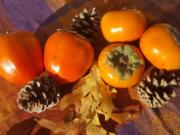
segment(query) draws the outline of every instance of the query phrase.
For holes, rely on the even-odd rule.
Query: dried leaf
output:
[[[81,99],[81,104],[80,113],[82,118],[86,120],[87,124],[94,116],[94,111],[96,110],[93,110],[93,106],[94,104],[92,96],[89,95]]]
[[[108,120],[111,116],[112,111],[115,110],[115,107],[112,101],[111,93],[110,92],[108,88],[108,86],[107,86],[102,82],[101,88],[100,88],[102,99],[100,106],[99,105],[98,110],[101,110],[102,114],[106,115],[105,116],[105,120]]]
[[[81,93],[71,93],[69,94],[64,96],[60,101],[59,106],[60,110],[64,110],[65,109],[69,106],[74,104],[75,106],[75,111],[78,113],[80,109],[80,105]]]
[[[96,134],[101,135],[108,135],[106,134],[111,135],[116,135],[113,133],[108,132],[104,129],[103,129],[100,123],[99,118],[97,112],[91,122],[91,124],[90,122],[87,126],[87,135],[92,135]]]
[[[96,113],[92,121],[91,122],[92,124],[96,126],[100,126],[100,123],[99,118],[97,113]]]
[[[64,119],[64,122],[72,122],[76,116],[74,109],[74,105],[71,105],[68,107],[64,110],[63,110],[62,114]]]
[[[111,113],[115,108],[113,104],[111,94],[109,88],[103,81],[100,76],[99,70],[96,64],[91,69],[90,73],[82,79],[79,81],[81,88],[78,89],[82,91],[83,98],[82,96],[81,100],[81,104],[80,113],[82,114],[82,118],[86,119],[87,118],[89,119],[90,117],[93,118],[95,113],[98,112],[104,114],[106,119],[109,119],[111,115]],[[82,85],[82,80],[84,81],[84,85]],[[93,116],[90,116],[91,115]]]
[[[62,132],[62,128],[59,128],[62,126],[64,128],[62,125],[64,124],[62,123],[58,123],[44,119],[42,119],[36,122],[41,126],[50,130],[54,133],[57,134],[61,132]]]
[[[87,127],[87,135],[107,135],[107,132],[102,128],[100,127],[102,126],[96,126],[92,124],[89,124]]]
[[[122,124],[129,120],[131,120],[135,119],[140,116],[140,114],[141,108],[138,100],[136,100],[137,91],[135,91],[135,90],[131,88],[132,89],[126,89],[118,90],[116,96],[116,98],[114,98],[114,102],[116,106],[118,109],[116,113],[113,113],[111,117],[112,119],[120,124]]]
[[[61,135],[61,134],[66,135],[80,135],[78,134],[85,135],[86,133],[86,124],[84,120],[80,119],[76,119],[72,122],[65,123],[63,122],[55,122],[44,119],[42,119],[36,122],[41,126],[50,130],[55,134],[58,135],[56,134]]]
[[[111,88],[110,91],[111,91],[111,95],[112,99],[115,99],[117,94],[117,90],[115,88]]]
[[[98,121],[98,118],[96,118],[96,122],[98,123],[94,123],[94,122],[88,124],[87,127],[87,135],[115,135],[115,133],[108,132],[102,128],[102,127]],[[96,124],[99,123],[99,125]]]
[[[72,93],[69,94],[63,97],[59,105],[60,109],[62,110],[66,108],[72,104],[74,104],[76,109],[76,112],[80,114],[80,118],[85,120],[88,125],[87,131],[90,135],[95,134],[105,135],[107,132],[101,127],[98,116],[98,113],[104,114],[106,119],[109,119],[111,115],[111,112],[116,109],[115,108],[113,104],[112,99],[111,93],[108,86],[104,83],[100,76],[99,70],[96,64],[91,69],[89,74],[79,80],[79,81],[74,87]],[[99,133],[96,133],[98,129]]]
[[[69,94],[63,97],[63,98],[59,105],[60,109],[64,109],[69,106],[69,105],[74,104],[76,109],[76,113],[78,113],[80,118],[85,120],[87,125],[87,135],[99,134],[100,135],[105,135],[108,133],[102,127],[99,121],[98,114],[99,113],[104,115],[105,116],[105,120],[107,120],[111,118],[115,121],[121,124],[130,119],[134,118],[133,115],[136,116],[135,114],[130,113],[131,109],[131,105],[127,105],[129,106],[126,110],[122,109],[122,112],[118,113],[111,113],[116,109],[113,103],[113,97],[117,97],[114,95],[117,95],[117,90],[114,88],[112,88],[104,83],[100,76],[99,70],[96,64],[91,69],[88,75],[80,79],[74,87],[72,93]]]
[[[128,120],[132,119],[132,115],[128,112],[123,112],[121,113],[112,113],[111,118],[118,123],[121,124]]]
[[[19,111],[16,105],[16,95],[15,97],[16,93],[17,90],[14,90],[14,87],[12,91],[11,92],[8,88],[6,89],[2,89],[0,88],[1,93],[0,94],[0,107],[1,105],[0,110],[0,125],[2,121],[3,122],[13,115],[18,111]],[[8,97],[10,98],[7,98]]]
[[[82,79],[79,81],[81,88],[78,90],[81,90],[83,96],[81,100],[81,105],[80,112],[83,119],[85,119],[88,124],[87,127],[87,135],[99,134],[100,135],[106,135],[107,133],[107,131],[106,131],[101,127],[98,116],[98,113],[100,113],[104,114],[106,119],[109,119],[111,115],[111,113],[115,108],[113,104],[112,99],[111,93],[108,86],[104,83],[100,76],[99,70],[97,66],[95,64],[91,69],[90,73]],[[82,82],[84,82],[84,85],[82,85]]]
[[[0,123],[1,127],[0,134],[6,134],[7,132],[13,124],[17,123],[23,119],[17,117],[17,113],[20,113],[19,109],[16,104],[16,96],[18,89],[19,91],[20,86],[16,86],[12,84],[9,83],[0,77]]]

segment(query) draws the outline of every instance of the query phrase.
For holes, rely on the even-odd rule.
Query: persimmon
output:
[[[117,42],[132,41],[138,39],[143,33],[145,29],[146,25],[146,19],[144,15],[140,10],[134,9],[124,9],[122,10],[110,11],[104,14],[101,20],[101,29],[104,36],[107,41],[112,42]]]
[[[45,46],[44,59],[45,67],[48,72],[55,77],[60,83],[61,84],[65,84],[74,82],[81,78],[87,71],[93,63],[94,55],[94,50],[90,43],[86,40],[74,34],[63,31],[59,31],[52,34],[48,39]]]
[[[98,64],[100,72],[100,74],[103,80],[110,85],[115,87],[122,88],[126,88],[134,86],[137,82],[138,83],[142,76],[144,72],[144,60],[142,55],[140,51],[137,47],[128,44],[114,43],[115,44],[111,44],[104,48],[101,52],[98,59]]]
[[[14,32],[16,33],[2,34],[0,36],[0,76],[13,83],[18,84],[25,84],[30,81],[34,79],[36,76],[40,74],[43,69],[43,56],[40,44],[38,40],[34,35],[33,33],[29,32]]]
[[[140,46],[141,50],[147,59],[156,67],[160,69],[173,70],[180,69],[180,35],[178,31],[172,26],[168,24],[162,23],[157,23],[159,24],[155,24],[146,30],[144,34],[142,36],[140,40]]]

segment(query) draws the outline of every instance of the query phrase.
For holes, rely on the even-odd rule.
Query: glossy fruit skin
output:
[[[125,10],[114,11],[110,11],[104,14],[104,15],[101,20],[101,29],[104,36],[107,41],[112,42],[117,42],[132,41],[138,39],[143,33],[145,29],[146,25],[146,19],[142,12],[140,10],[134,9],[123,9]]]
[[[32,80],[43,71],[43,57],[42,50],[40,44],[38,40],[34,35],[33,33],[29,32],[15,32],[17,33],[12,33],[0,35],[0,74],[3,78],[12,83],[17,84],[21,84],[23,85]]]
[[[140,66],[137,70],[133,72],[132,76],[125,80],[121,78],[115,69],[115,68],[107,64],[107,59],[108,55],[112,50],[118,46],[122,46],[125,44],[115,43],[113,44],[111,44],[104,48],[101,52],[98,59],[98,64],[100,72],[100,74],[104,81],[110,85],[114,87],[121,88],[126,88],[131,87],[138,83],[140,80],[144,72],[144,68],[145,68],[144,64]],[[136,52],[140,59],[144,61],[144,60],[143,56],[138,48],[132,45],[130,47]]]
[[[94,50],[90,43],[86,40],[76,35],[66,32],[60,31],[62,32],[56,32],[49,37],[47,41],[45,46],[44,59],[45,67],[48,72],[55,77],[56,77],[60,84],[65,84],[74,82],[81,78],[87,71],[91,66],[93,64],[94,56]]]
[[[145,32],[142,36],[140,40],[140,46],[141,50],[147,59],[156,67],[160,69],[173,70],[180,69],[180,42],[177,42],[173,36],[174,35],[170,32],[168,27],[169,25],[163,23],[159,23],[154,25],[149,28]]]

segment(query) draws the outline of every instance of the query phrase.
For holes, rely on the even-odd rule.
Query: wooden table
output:
[[[145,14],[149,22],[149,25],[155,22],[166,22],[176,26],[180,32],[180,19],[179,15],[180,11],[180,0],[0,0],[0,32],[24,30],[35,32],[35,33],[40,40],[43,45],[47,38],[51,34],[58,28],[69,27],[73,16],[84,8],[88,8],[97,7],[97,9],[100,13],[100,15],[109,10],[114,9],[119,9],[123,7],[135,7],[141,9]],[[21,86],[16,86],[7,82],[4,79],[0,78],[0,106],[1,104],[0,113],[0,135],[30,135],[34,134],[39,135],[48,135],[51,133],[49,131],[41,128],[37,128],[36,123],[33,118],[46,118],[57,121],[61,120],[61,112],[55,109],[49,110],[41,114],[28,114],[18,109],[16,103],[16,96],[17,92]],[[140,117],[134,121],[131,121],[126,124],[122,126],[117,127],[117,131],[119,135],[162,135],[180,135],[180,90],[177,90],[177,97],[172,100],[171,102],[160,109],[153,109],[144,108],[142,113]],[[96,49],[97,53],[103,45]],[[107,42],[102,42],[105,44]]]

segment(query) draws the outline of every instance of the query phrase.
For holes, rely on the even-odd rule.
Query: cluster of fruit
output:
[[[174,87],[177,86],[179,79],[179,74],[175,73],[180,69],[180,36],[176,29],[172,26],[164,23],[154,24],[146,30],[147,21],[144,15],[139,9],[124,9],[117,11],[110,11],[104,14],[100,21],[101,30],[106,40],[110,42],[100,53],[97,61],[102,79],[108,84],[114,87],[121,88],[128,88],[136,85],[141,98],[151,107],[159,107],[166,102],[164,100],[169,98],[169,94],[173,96],[173,92],[169,92],[170,86]],[[64,30],[60,30],[52,34],[48,39],[45,45],[44,56],[39,42],[32,32],[19,32],[0,35],[0,75],[7,80],[13,83],[24,85],[28,83],[19,93],[18,103],[19,107],[30,112],[35,108],[36,112],[40,112],[52,106],[58,102],[59,94],[59,87],[53,86],[54,82],[52,78],[55,78],[61,85],[74,82],[80,79],[88,70],[94,62],[94,49],[90,42],[83,37],[88,37],[98,30],[99,23],[95,9],[89,11],[85,10],[73,19],[73,27],[75,32]],[[157,70],[152,70],[153,74],[143,77],[145,68],[145,57]],[[51,77],[33,81],[39,74],[43,72],[44,67]],[[139,47],[130,42],[138,40],[140,39]],[[36,103],[30,101],[34,95]],[[158,93],[157,91],[161,91],[159,93],[163,93],[162,97]],[[162,90],[166,90],[165,96]],[[41,103],[45,104],[43,107]]]
[[[172,26],[168,24],[164,23],[158,23],[153,25],[146,29],[147,22],[142,12],[136,9],[127,9],[125,10],[108,12],[102,17],[101,22],[101,29],[104,36],[111,44],[103,49],[99,56],[98,63],[99,68],[101,75],[105,82],[115,87],[122,88],[132,87],[136,85],[137,90],[140,98],[147,106],[155,108],[160,107],[165,104],[170,98],[175,96],[175,92],[172,90],[176,87],[179,87],[178,83],[180,79],[179,68],[180,70],[180,33]],[[146,60],[150,62],[153,66],[144,74]],[[133,43],[128,43],[138,39],[139,45],[133,45]],[[144,55],[146,59],[143,58]]]

